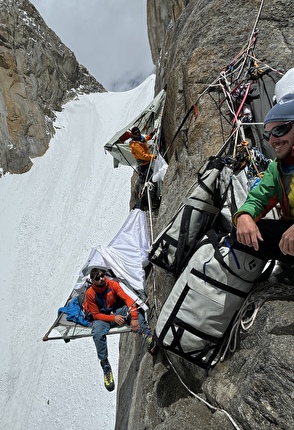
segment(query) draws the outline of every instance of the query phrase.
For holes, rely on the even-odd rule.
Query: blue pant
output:
[[[101,320],[94,320],[92,327],[92,334],[94,342],[96,347],[97,353],[99,360],[104,360],[108,357],[107,340],[107,335],[110,329],[113,327],[119,326],[114,322],[108,322]],[[138,317],[140,325],[139,333],[142,333],[147,326],[147,324],[144,318],[140,312],[138,312]],[[128,308],[126,305],[114,311],[114,314],[117,314],[125,316],[128,312]],[[126,319],[126,322],[129,324],[131,320],[130,314]]]

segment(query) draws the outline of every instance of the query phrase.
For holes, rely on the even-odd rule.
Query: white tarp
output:
[[[133,298],[134,302],[146,312],[148,311],[148,307],[145,302],[146,298],[144,289],[145,285],[145,274],[144,267],[149,263],[148,258],[148,252],[150,245],[150,241],[148,227],[145,212],[138,209],[133,209],[119,231],[107,246],[100,244],[92,248],[87,261],[81,270],[77,281],[65,305],[66,306],[83,291],[89,277],[92,268],[97,267],[104,267],[112,270],[124,291]],[[63,311],[43,338],[43,340],[56,339],[68,339],[82,337],[91,336],[91,327],[83,326],[76,323],[71,320],[67,321],[67,315]],[[115,328],[110,330],[109,334],[130,331],[129,326]],[[62,335],[59,337],[53,337],[49,335],[54,328]]]
[[[148,252],[150,245],[150,241],[148,227],[145,212],[138,209],[133,209],[119,231],[107,246],[100,244],[92,248],[87,262],[80,272],[79,283],[88,275],[93,267],[102,266],[112,270],[118,278],[124,278],[134,291],[134,294],[129,290],[126,292],[136,300],[137,293],[139,297],[144,297],[145,277],[144,267],[148,264]],[[120,285],[125,288],[124,284]]]
[[[164,177],[168,167],[168,165],[162,156],[158,152],[157,157],[154,162],[153,169],[153,173],[154,171],[152,178],[153,182],[163,182]]]
[[[137,126],[143,134],[147,134],[158,127],[158,131],[153,139],[147,143],[152,153],[157,151],[157,147],[156,143],[159,138],[162,118],[166,94],[165,90],[161,90],[153,100],[132,122],[128,124],[122,129],[115,134],[112,138],[104,147],[114,158],[114,167],[118,167],[120,164],[125,165],[136,166],[136,161],[131,152],[128,142],[124,143],[120,139],[123,134],[133,126]]]

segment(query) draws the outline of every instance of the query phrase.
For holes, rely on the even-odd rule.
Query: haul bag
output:
[[[209,368],[214,362],[235,314],[239,309],[250,291],[254,283],[262,273],[266,262],[234,248],[232,239],[228,235],[220,239],[214,231],[210,230],[199,243],[196,251],[190,260],[187,266],[176,282],[159,315],[155,329],[155,337],[157,345],[205,368]]]
[[[203,173],[199,175],[198,182],[190,196],[185,200],[178,211],[173,217],[167,226],[157,237],[151,246],[149,253],[149,258],[150,262],[171,272],[178,276],[187,263],[189,259],[194,253],[197,243],[209,229],[213,228],[221,207],[221,200],[218,183],[219,175],[224,165],[223,160],[219,157],[215,157],[210,160]]]

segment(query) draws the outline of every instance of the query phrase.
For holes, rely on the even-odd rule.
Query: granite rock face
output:
[[[292,429],[294,416],[293,400],[294,386],[294,375],[292,365],[294,355],[293,332],[293,296],[285,300],[267,300],[260,309],[250,331],[241,334],[239,345],[234,354],[213,368],[208,374],[202,369],[170,353],[160,350],[154,357],[149,354],[139,336],[127,334],[121,336],[121,347],[116,430],[157,429],[230,430],[236,428],[245,430],[276,429]],[[190,115],[174,141],[175,133],[189,109],[218,74],[246,45],[254,29],[259,31],[255,51],[257,59],[284,73],[293,66],[294,41],[293,32],[294,13],[291,1],[241,1],[165,0],[159,1],[147,0],[149,39],[156,71],[156,92],[166,87],[167,93],[166,106],[163,118],[163,149],[167,151],[169,166],[163,185],[163,196],[158,215],[153,218],[154,237],[166,226],[195,180],[198,169],[210,155],[216,154],[223,142],[217,110],[208,97],[201,99],[197,121]],[[160,310],[174,283],[173,276],[158,267],[153,267],[147,283],[150,311],[150,323],[153,328]],[[199,399],[206,399],[210,407]]]
[[[60,110],[63,103],[73,97],[79,92],[104,92],[104,88],[90,75],[86,69],[78,63],[74,55],[45,23],[33,5],[28,0],[1,0],[0,5],[0,166],[4,172],[22,173],[30,169],[32,165],[32,158],[43,155],[47,149],[54,130],[52,124],[54,117],[54,111]]]

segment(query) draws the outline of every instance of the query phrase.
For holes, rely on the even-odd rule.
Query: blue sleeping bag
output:
[[[86,320],[84,317],[84,313],[80,306],[78,301],[78,297],[75,297],[74,299],[69,302],[67,306],[59,308],[58,310],[58,314],[62,313],[62,312],[67,314],[67,320],[70,321],[77,323],[83,326],[91,326],[91,325],[90,321]]]

